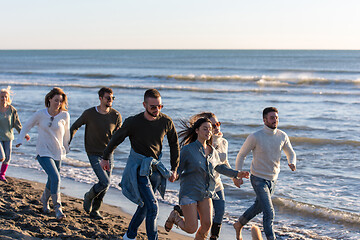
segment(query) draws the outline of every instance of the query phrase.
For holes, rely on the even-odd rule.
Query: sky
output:
[[[185,0],[179,1],[169,0],[28,0],[0,0],[0,49],[351,49],[360,50],[360,0],[246,0]]]

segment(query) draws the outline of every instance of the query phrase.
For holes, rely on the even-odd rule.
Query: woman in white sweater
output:
[[[56,217],[59,220],[63,219],[65,215],[62,211],[60,192],[60,170],[61,162],[69,151],[69,147],[70,133],[69,129],[70,123],[70,116],[67,110],[67,96],[61,88],[54,87],[45,97],[45,104],[46,108],[35,112],[31,117],[24,125],[19,135],[16,147],[18,147],[23,144],[24,136],[29,132],[32,127],[37,126],[38,128],[38,137],[36,147],[36,158],[49,177],[43,194],[40,200],[43,205],[43,210],[46,214],[50,212],[49,203],[49,199],[51,195],[55,211]]]

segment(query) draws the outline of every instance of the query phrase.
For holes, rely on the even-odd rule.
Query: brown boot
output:
[[[182,229],[186,228],[185,227],[185,223],[183,219],[179,214],[178,211],[174,210],[170,213],[170,214],[166,222],[165,221],[165,226],[164,226],[166,231],[169,232],[170,232],[174,224],[178,226]]]

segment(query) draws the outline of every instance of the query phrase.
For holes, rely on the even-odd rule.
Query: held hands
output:
[[[232,179],[235,186],[239,188],[240,188],[240,187],[243,183],[242,177],[243,178],[249,178],[249,174],[250,176],[249,172],[245,171],[239,171],[237,175],[237,177]]]
[[[107,160],[101,159],[100,164],[101,168],[106,171],[110,170],[110,165],[109,160]]]
[[[31,139],[29,135],[27,133],[25,136],[26,141],[29,141]],[[19,147],[23,144],[20,143],[14,146]]]
[[[239,171],[237,175],[237,176],[238,179],[243,178],[247,178],[248,179],[250,175],[249,172],[245,171]]]
[[[170,176],[168,180],[171,182],[174,182],[178,177],[177,171],[172,171],[172,175]]]
[[[296,171],[296,166],[293,164],[289,164],[289,167],[292,171]]]

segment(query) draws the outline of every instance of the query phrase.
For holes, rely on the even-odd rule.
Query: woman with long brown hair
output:
[[[37,126],[38,132],[38,137],[36,147],[36,158],[49,177],[43,194],[40,200],[43,205],[43,210],[46,214],[50,212],[49,203],[49,199],[51,195],[55,211],[56,217],[59,220],[63,219],[65,215],[62,210],[60,191],[60,170],[61,162],[65,157],[69,150],[69,146],[70,134],[69,130],[70,122],[70,116],[67,110],[67,96],[61,88],[54,87],[45,97],[45,104],[46,108],[35,112],[24,125],[20,133],[16,146],[18,147],[23,143],[23,139],[26,133],[29,132],[32,127]]]
[[[240,172],[232,169],[227,165],[220,162],[218,152],[212,147],[212,122],[207,118],[200,118],[193,124],[183,123],[184,129],[179,132],[179,137],[183,139],[180,143],[182,147],[180,154],[180,164],[178,170],[180,181],[179,201],[184,218],[182,218],[177,210],[173,210],[170,215],[165,224],[165,230],[170,231],[174,223],[188,233],[196,233],[195,240],[206,239],[212,224],[212,198],[217,198],[215,191],[215,171],[233,178],[248,177],[248,172]],[[198,212],[200,217],[200,226],[198,230]]]

